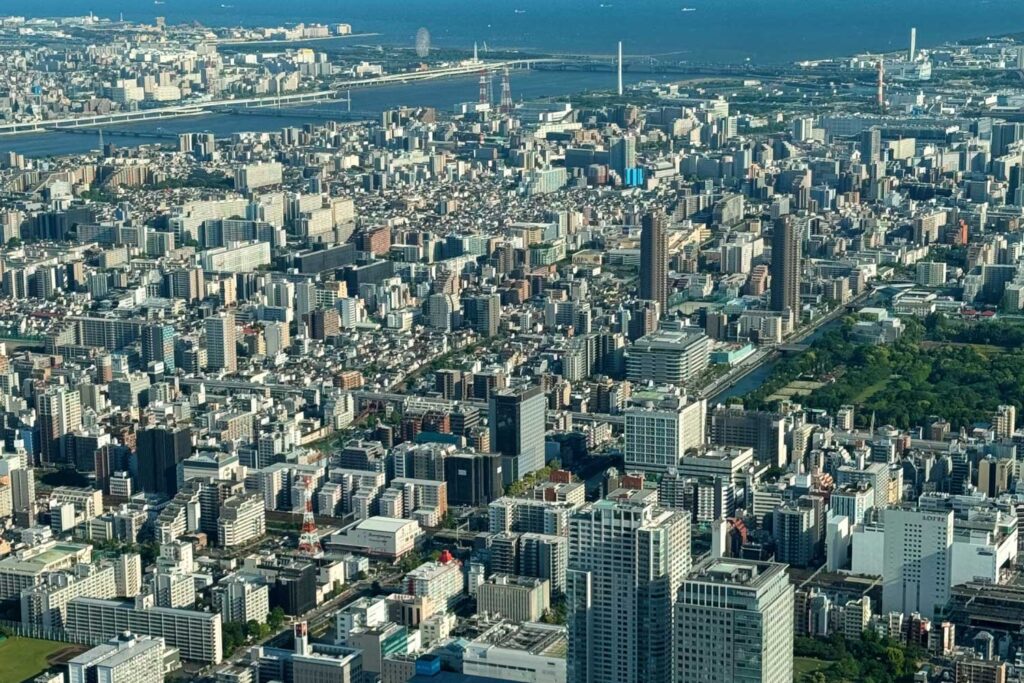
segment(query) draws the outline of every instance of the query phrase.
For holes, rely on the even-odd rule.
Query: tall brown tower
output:
[[[667,238],[665,230],[665,217],[659,210],[645,215],[642,220],[642,226],[639,283],[640,287],[640,298],[659,302],[663,315],[667,308]]]
[[[801,241],[795,221],[790,216],[783,216],[776,220],[772,240],[770,303],[772,311],[791,310],[794,318],[799,319]]]

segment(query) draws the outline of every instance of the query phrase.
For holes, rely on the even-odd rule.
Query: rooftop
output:
[[[147,611],[172,616],[195,619],[205,619],[212,620],[219,617],[219,613],[201,611],[189,609],[157,607],[149,607],[139,608],[133,601],[112,600],[84,597],[75,597],[69,602],[117,609]]]
[[[757,561],[734,558],[709,558],[694,568],[687,580],[722,585],[755,588],[765,583],[777,574],[786,571],[787,565],[778,563]]]
[[[418,526],[418,522],[410,519],[402,519],[378,516],[373,516],[365,519],[358,523],[352,528],[362,530],[384,533],[396,533],[406,528],[411,525]]]
[[[681,346],[685,347],[693,343],[707,338],[703,330],[694,328],[679,330],[660,330],[640,338],[634,344],[632,348],[651,349],[673,349]]]

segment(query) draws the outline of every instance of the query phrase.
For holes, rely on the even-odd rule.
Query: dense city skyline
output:
[[[723,59],[746,48],[749,23],[799,15],[784,3],[745,16],[707,58],[656,49],[673,25],[712,26],[736,7],[599,4],[565,29],[562,44],[525,47],[459,38],[496,10],[488,5],[451,32],[419,25],[403,43],[404,22],[338,16],[282,21],[262,4],[198,8],[191,22],[160,0],[130,16],[0,16],[0,681],[287,683],[821,683],[826,681],[1020,683],[1024,669],[1024,581],[1019,568],[1024,341],[1024,49],[1008,9],[1002,37],[929,34],[948,7],[892,10],[888,23],[916,19],[874,50],[878,35],[848,50],[859,25],[812,62],[780,44],[772,57]],[[572,33],[595,23],[618,35],[597,53]],[[533,0],[507,10],[517,22],[544,8]],[[635,23],[663,14],[665,23],[638,40]],[[435,18],[458,22],[457,0],[444,0]]]

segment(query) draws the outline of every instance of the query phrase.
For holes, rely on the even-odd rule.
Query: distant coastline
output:
[[[229,9],[205,0],[165,0],[165,4],[126,3],[121,0],[35,0],[31,5],[7,8],[1,12],[39,17],[94,14],[115,19],[123,12],[126,20],[151,22],[163,15],[169,23],[197,22],[209,26],[270,26],[307,22],[349,22],[356,33],[374,33],[375,43],[413,46],[418,28],[429,28],[434,46],[467,49],[474,45],[543,53],[612,53],[616,41],[623,40],[627,54],[659,54],[684,51],[697,63],[785,63],[872,51],[896,51],[905,48],[910,26],[918,27],[918,47],[987,36],[1008,35],[1024,30],[1024,4],[1016,0],[988,0],[981,12],[976,4],[950,0],[860,0],[856,3],[810,2],[803,0],[637,0],[627,3],[598,0],[518,0],[513,4],[492,0],[353,0],[344,4],[322,0],[253,0]],[[681,12],[683,5],[698,11]]]

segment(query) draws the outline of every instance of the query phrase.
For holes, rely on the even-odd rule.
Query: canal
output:
[[[741,398],[754,391],[760,387],[772,373],[779,362],[784,356],[779,354],[752,371],[733,384],[725,387],[718,392],[708,397],[708,404],[723,403],[732,398]],[[812,344],[828,331],[835,329],[842,324],[842,317],[833,320],[823,325],[812,333],[805,339],[800,342],[803,344]]]

